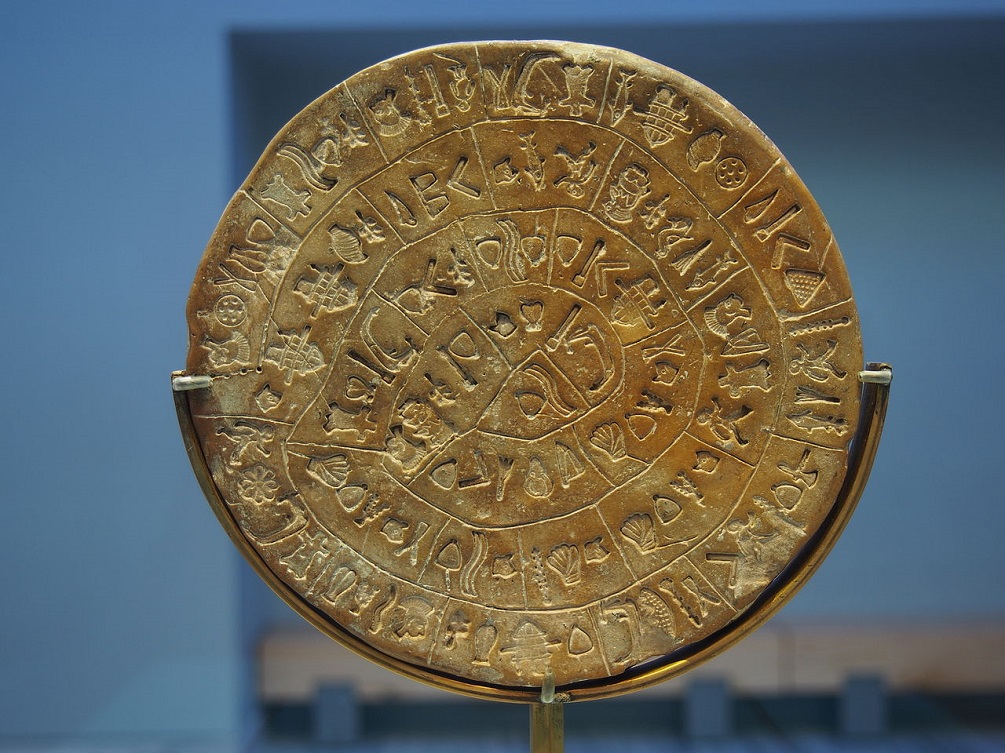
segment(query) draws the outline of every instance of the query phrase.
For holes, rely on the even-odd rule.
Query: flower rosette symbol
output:
[[[274,502],[279,486],[275,479],[275,474],[271,469],[259,464],[244,470],[238,483],[238,494],[242,500],[250,504],[262,504]]]

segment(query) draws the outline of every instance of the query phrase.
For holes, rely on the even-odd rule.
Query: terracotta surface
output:
[[[848,446],[858,427],[861,345],[855,308],[840,253],[814,200],[773,145],[721,97],[679,73],[620,51],[574,44],[497,42],[424,49],[365,70],[314,102],[281,131],[231,202],[206,251],[190,297],[188,374],[212,376],[212,387],[189,395],[194,428],[212,478],[249,556],[259,558],[278,591],[357,650],[477,687],[534,688],[551,672],[561,687],[628,676],[646,662],[669,663],[736,622],[825,525],[848,472]]]

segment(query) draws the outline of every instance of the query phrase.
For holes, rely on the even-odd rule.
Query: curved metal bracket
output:
[[[803,551],[740,617],[700,643],[670,655],[661,663],[641,667],[605,681],[565,686],[556,690],[553,681],[542,689],[478,686],[416,667],[377,651],[315,610],[270,570],[262,558],[243,535],[213,480],[193,424],[189,393],[194,390],[212,388],[212,378],[172,373],[172,391],[182,436],[194,473],[217,518],[237,548],[269,586],[311,624],[359,654],[387,668],[425,684],[482,699],[531,704],[532,750],[536,753],[560,753],[562,749],[563,703],[618,695],[662,682],[710,659],[742,639],[776,613],[813,574],[834,545],[863,493],[876,455],[888,407],[892,368],[886,363],[870,363],[857,375],[862,385],[859,426],[850,448],[848,473],[829,515]]]

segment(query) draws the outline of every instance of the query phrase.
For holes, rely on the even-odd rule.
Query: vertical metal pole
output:
[[[531,742],[530,747],[531,753],[563,753],[564,747],[564,709],[562,703],[534,703],[531,707]]]
[[[549,669],[545,676],[540,702],[533,703],[530,708],[530,753],[563,753],[564,747],[564,708],[562,702],[555,697],[555,687],[553,675]]]

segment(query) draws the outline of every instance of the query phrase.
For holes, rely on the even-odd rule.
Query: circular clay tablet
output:
[[[723,98],[680,73],[618,50],[557,42],[492,42],[428,48],[367,68],[318,99],[281,130],[230,203],[204,254],[189,301],[187,374],[211,377],[210,386],[186,395],[215,510],[236,542],[274,589],[317,626],[356,651],[412,677],[465,693],[504,700],[530,700],[549,674],[572,699],[612,695],[671,676],[712,654],[770,615],[820,560],[850,510],[836,510],[859,420],[862,338],[843,261],[819,208],[774,144]]]

